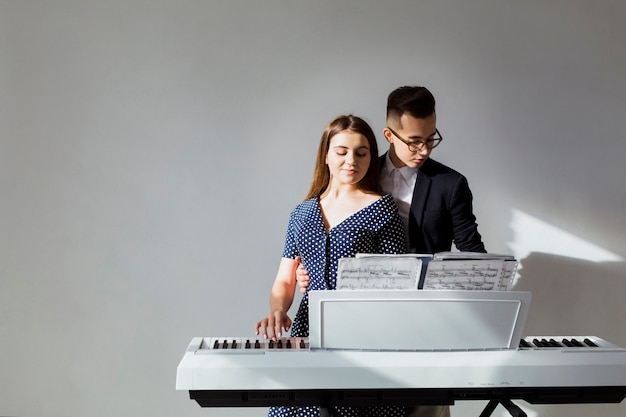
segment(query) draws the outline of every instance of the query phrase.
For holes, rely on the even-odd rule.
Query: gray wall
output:
[[[438,98],[439,126],[445,140],[432,156],[462,171],[471,182],[480,229],[489,251],[514,253],[522,262],[516,289],[533,291],[534,298],[526,334],[557,335],[596,335],[626,347],[624,312],[626,237],[626,168],[622,162],[626,151],[626,3],[622,0],[551,0],[309,1],[269,0],[47,1],[0,1],[0,416],[261,416],[265,409],[202,409],[174,388],[175,368],[192,336],[251,335],[254,322],[266,313],[268,294],[280,258],[288,213],[304,196],[309,184],[317,142],[325,124],[338,113],[362,114],[379,133],[383,129],[386,94],[401,84],[427,85]],[[624,416],[626,405],[524,406],[530,416]],[[483,403],[459,402],[453,416],[478,415]]]

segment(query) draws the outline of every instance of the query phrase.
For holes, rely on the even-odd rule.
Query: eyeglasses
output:
[[[427,140],[409,141],[401,136],[392,129],[387,127],[397,138],[407,145],[408,149],[412,152],[417,152],[415,151],[422,150],[425,145],[427,149],[432,149],[436,147],[440,144],[443,138],[437,128],[434,137],[426,139]]]

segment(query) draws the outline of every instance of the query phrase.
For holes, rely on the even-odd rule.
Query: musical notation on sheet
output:
[[[422,265],[421,260],[415,257],[405,256],[361,256],[354,258],[343,258],[339,260],[337,279],[337,289],[371,289],[375,290],[386,289],[417,289]]]
[[[359,254],[354,258],[343,258],[339,260],[337,280],[337,289],[413,289],[422,288],[426,290],[462,290],[507,291],[511,290],[519,262],[510,255],[466,252],[440,252],[433,255],[413,254]]]
[[[517,261],[513,260],[495,259],[473,259],[469,260],[457,259],[453,259],[441,260],[435,259],[429,262],[425,277],[423,289],[446,289],[451,290],[458,289],[462,290],[507,291],[511,289],[517,265]]]

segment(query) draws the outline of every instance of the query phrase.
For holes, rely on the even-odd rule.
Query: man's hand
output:
[[[255,326],[255,334],[257,335],[261,334],[266,340],[269,338],[275,341],[282,336],[283,331],[288,332],[291,326],[292,322],[291,320],[285,312],[276,310],[269,313],[267,317],[258,322]]]
[[[304,294],[307,292],[307,288],[309,285],[310,277],[307,270],[302,266],[300,255],[295,258],[298,264],[298,268],[296,270],[296,279],[301,293]]]

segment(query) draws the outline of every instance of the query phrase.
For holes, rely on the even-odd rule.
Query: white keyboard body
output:
[[[526,337],[522,342],[530,346],[514,349],[457,351],[387,351],[324,349],[310,349],[307,338],[282,338],[280,347],[275,343],[271,346],[262,340],[254,347],[255,339],[250,338],[251,346],[245,347],[248,338],[223,337],[219,338],[199,337],[192,340],[177,369],[176,390],[189,390],[191,397],[204,406],[258,406],[289,403],[289,398],[295,399],[294,405],[313,400],[298,400],[298,394],[314,391],[322,391],[334,395],[345,390],[341,397],[362,393],[376,393],[379,401],[381,393],[392,392],[396,395],[408,394],[414,398],[421,391],[434,394],[429,402],[452,403],[457,399],[522,398],[529,402],[544,403],[575,402],[620,402],[626,395],[626,350],[598,337],[590,336],[554,336],[550,337]],[[253,398],[256,393],[284,393],[284,398]],[[537,339],[556,340],[555,346],[538,346],[532,342]],[[563,338],[583,345],[570,347],[562,343]],[[202,403],[198,395],[211,397]],[[597,388],[586,393],[579,388]],[[584,339],[594,346],[584,345]],[[550,391],[555,387],[562,391]]]

